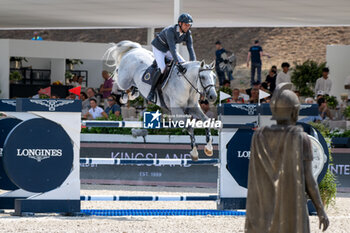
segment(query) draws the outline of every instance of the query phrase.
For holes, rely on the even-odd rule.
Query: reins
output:
[[[178,71],[178,73],[180,73],[190,85],[198,94],[203,95],[204,93],[201,93],[198,89],[198,88],[194,86],[191,82],[186,76],[184,73]],[[200,72],[205,71],[211,70],[210,71],[213,69],[206,68],[204,69],[200,69],[198,73],[198,78],[200,81],[201,85],[204,90],[205,93],[206,90],[206,89],[211,87],[215,85],[213,85],[211,84],[205,87],[203,86],[200,76]]]

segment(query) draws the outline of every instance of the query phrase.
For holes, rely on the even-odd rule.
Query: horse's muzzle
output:
[[[214,87],[211,87],[206,94],[206,96],[209,102],[215,102],[217,98],[217,94]]]

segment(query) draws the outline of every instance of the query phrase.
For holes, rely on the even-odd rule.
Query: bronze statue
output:
[[[300,103],[295,93],[291,91],[292,83],[281,83],[276,88],[270,103],[273,119],[277,121],[277,125],[263,127],[255,131],[252,139],[248,181],[248,191],[246,213],[245,233],[303,233],[310,232],[307,205],[307,193],[316,207],[320,223],[320,229],[323,224],[323,232],[328,228],[329,221],[322,204],[317,183],[312,174],[312,168],[311,164],[313,159],[311,143],[307,135],[301,127],[295,125],[298,118]]]

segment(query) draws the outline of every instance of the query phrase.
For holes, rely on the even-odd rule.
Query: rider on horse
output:
[[[190,58],[190,61],[195,61],[196,59],[195,53],[193,48],[192,37],[190,29],[192,25],[193,21],[192,17],[188,14],[181,14],[178,19],[178,24],[166,27],[160,32],[152,42],[152,46],[154,55],[158,66],[157,70],[152,78],[152,84],[150,92],[147,99],[151,101],[154,99],[154,93],[156,85],[161,75],[164,71],[166,66],[165,61],[165,57],[169,59],[174,61],[177,66],[179,71],[183,73],[187,70],[180,64],[185,61],[181,56],[176,50],[176,44],[186,42],[186,43]]]

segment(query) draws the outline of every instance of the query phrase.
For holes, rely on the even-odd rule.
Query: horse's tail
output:
[[[115,44],[116,43],[111,43],[111,47],[105,52],[104,57],[106,60],[106,65],[110,67],[115,67],[116,69],[117,70],[121,60],[124,55],[129,51],[136,48],[142,48],[140,44],[138,43],[127,40],[125,40]],[[113,60],[113,64],[108,62],[110,59]]]

